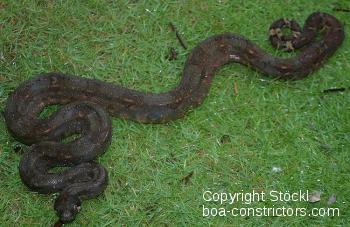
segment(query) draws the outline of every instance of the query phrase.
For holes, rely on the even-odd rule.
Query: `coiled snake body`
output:
[[[26,185],[36,191],[43,193],[61,192],[55,203],[55,208],[61,221],[65,223],[74,220],[75,216],[80,209],[81,200],[95,196],[103,192],[107,185],[107,171],[93,160],[104,151],[111,140],[111,123],[108,115],[145,123],[164,123],[182,117],[188,109],[200,105],[208,93],[215,71],[224,64],[233,62],[243,64],[269,75],[284,79],[301,79],[320,67],[322,63],[332,55],[341,44],[344,38],[344,32],[342,24],[334,17],[325,13],[317,12],[309,15],[302,30],[294,20],[279,19],[270,26],[270,40],[273,46],[287,50],[291,50],[303,47],[302,51],[295,57],[285,59],[272,56],[244,37],[235,34],[227,33],[210,37],[199,44],[192,50],[185,64],[182,80],[176,88],[164,93],[146,93],[130,89],[96,80],[56,73],[50,73],[41,75],[23,83],[9,96],[5,111],[5,118],[9,130],[17,139],[26,144],[31,145],[22,157],[19,168],[21,178]],[[51,116],[43,119],[38,116],[45,107],[54,104],[64,105],[61,109]],[[77,133],[81,136],[70,143],[62,143],[63,138]],[[285,37],[280,30],[284,27],[290,28],[293,36]],[[57,166],[68,166],[72,167],[58,173],[50,170]],[[316,40],[316,36],[321,31],[322,39]]]

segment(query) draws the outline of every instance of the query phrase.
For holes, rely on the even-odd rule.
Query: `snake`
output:
[[[275,57],[243,36],[232,33],[225,33],[209,37],[195,46],[189,54],[185,63],[182,76],[178,85],[166,92],[156,93],[140,91],[101,81],[57,72],[45,73],[35,76],[21,84],[9,94],[4,113],[7,128],[18,141],[28,145],[19,163],[19,171],[21,179],[30,189],[39,193],[59,193],[53,205],[61,223],[66,223],[73,221],[80,210],[82,201],[102,194],[108,185],[108,174],[105,168],[96,161],[96,157],[100,156],[108,147],[111,141],[112,130],[110,117],[117,117],[143,123],[165,123],[183,117],[187,111],[200,105],[208,94],[215,72],[222,66],[229,63],[238,63],[249,67],[265,75],[284,80],[295,80],[302,79],[321,67],[328,58],[332,56],[341,45],[345,37],[343,24],[332,15],[321,12],[314,12],[307,17],[303,28],[294,20],[284,18],[274,21],[269,29],[269,39],[273,47],[283,50],[293,52],[299,49],[295,56],[285,57]],[[50,105],[60,105],[59,110],[47,117],[41,117],[40,113]],[[66,142],[65,139],[73,135],[79,135],[71,141]],[[61,171],[53,171],[61,167]],[[289,29],[289,35],[284,31]]]

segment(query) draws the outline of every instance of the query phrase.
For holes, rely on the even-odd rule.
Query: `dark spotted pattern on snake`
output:
[[[267,75],[283,79],[301,79],[320,67],[340,46],[344,38],[344,32],[342,24],[333,16],[325,13],[315,12],[308,17],[302,30],[294,20],[281,19],[273,23],[270,28],[270,40],[273,46],[289,51],[302,48],[300,52],[294,57],[288,58],[277,58],[267,53],[250,41],[240,35],[228,33],[213,36],[199,43],[190,53],[185,64],[181,81],[175,89],[162,93],[150,93],[138,91],[96,80],[57,73],[44,74],[33,78],[23,83],[9,96],[5,111],[5,118],[9,131],[20,141],[30,146],[22,157],[19,168],[21,178],[26,185],[33,190],[43,193],[60,192],[54,206],[62,223],[73,221],[80,208],[81,200],[102,194],[107,185],[107,171],[93,160],[104,151],[111,140],[111,125],[109,116],[118,117],[144,123],[163,123],[182,117],[188,110],[201,104],[207,95],[216,70],[226,63],[239,63],[250,67]],[[43,119],[38,116],[44,108],[54,104],[59,104],[63,107],[51,116]],[[62,143],[62,139],[75,134],[80,134],[78,138],[68,143]],[[292,36],[284,36],[282,30],[283,26],[292,30]],[[51,169],[58,166],[69,166],[62,172],[53,172]],[[315,39],[320,32],[321,38]]]

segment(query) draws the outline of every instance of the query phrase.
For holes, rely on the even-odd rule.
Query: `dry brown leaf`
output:
[[[319,202],[321,199],[321,192],[317,191],[315,191],[309,194],[309,196],[308,201],[312,203]]]

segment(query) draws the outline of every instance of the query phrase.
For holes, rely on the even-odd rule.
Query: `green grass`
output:
[[[113,118],[113,136],[111,146],[99,160],[109,171],[109,184],[103,196],[83,202],[83,209],[72,226],[87,225],[91,226],[118,225],[135,226],[139,225],[168,226],[242,225],[247,226],[267,225],[278,226],[346,226],[350,221],[350,165],[350,92],[322,95],[321,90],[333,87],[350,87],[350,31],[346,28],[346,38],[344,44],[321,69],[306,79],[292,82],[278,81],[268,78],[246,67],[234,64],[226,66],[218,72],[209,95],[203,105],[188,113],[185,118],[163,125],[146,125]],[[334,6],[350,7],[348,1],[310,0],[284,1],[267,0],[237,1],[128,1],[124,0],[116,1],[52,1],[16,1],[7,0],[0,2],[0,110],[4,109],[7,96],[23,81],[41,72],[58,71],[98,79],[145,91],[159,92],[168,90],[175,86],[180,79],[185,59],[196,44],[209,36],[229,31],[244,35],[271,53],[280,56],[288,55],[272,49],[267,41],[267,30],[271,22],[281,17],[295,18],[302,24],[310,13],[318,10],[333,14],[348,26],[350,13],[331,11]],[[0,225],[46,226],[55,222],[57,218],[53,209],[53,201],[57,195],[42,195],[29,191],[19,178],[18,167],[21,152],[14,152],[19,143],[7,132],[4,119],[0,116]],[[204,202],[201,195],[205,189],[221,192],[234,192],[260,190],[296,191],[301,190],[322,191],[321,201],[317,203],[297,202],[257,202],[250,205],[238,204],[223,206],[228,208],[243,207],[328,207],[327,198],[334,193],[338,199],[332,206],[340,209],[340,217],[222,217],[208,218],[202,217],[202,205],[219,207],[219,204]],[[174,23],[189,46],[188,50],[182,49],[168,25],[169,21]],[[172,46],[178,53],[178,60],[168,61],[167,56]],[[275,174],[271,171],[274,166],[282,168],[281,172]],[[182,179],[192,172],[192,176],[186,184]],[[238,84],[238,95],[234,94],[233,83]],[[220,140],[224,136],[226,142],[222,144]]]

